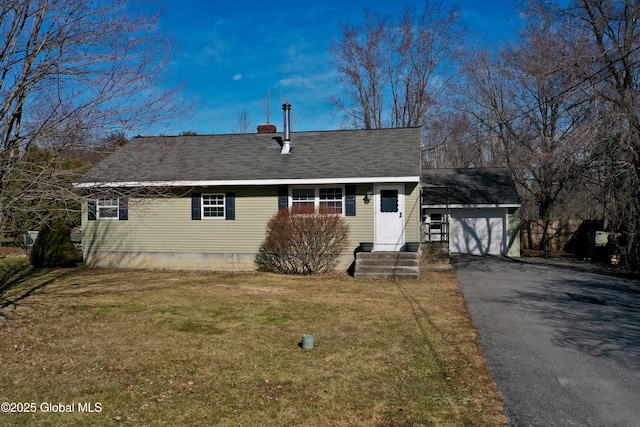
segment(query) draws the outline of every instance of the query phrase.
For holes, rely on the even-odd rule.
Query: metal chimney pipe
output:
[[[284,133],[283,144],[281,154],[289,154],[290,150],[290,114],[291,104],[283,104],[282,106],[284,118]]]

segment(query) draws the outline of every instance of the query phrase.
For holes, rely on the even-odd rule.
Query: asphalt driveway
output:
[[[505,400],[505,410],[511,426],[640,426],[640,282],[611,276],[601,270],[581,264],[528,259],[516,260],[503,258],[463,256],[452,260],[456,274],[497,384]]]

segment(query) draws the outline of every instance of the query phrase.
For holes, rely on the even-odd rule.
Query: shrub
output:
[[[73,265],[77,255],[77,251],[70,238],[69,229],[63,220],[56,220],[50,225],[43,226],[39,233],[30,253],[30,261],[33,266],[37,268],[46,267],[56,267]]]
[[[349,227],[345,220],[329,208],[321,208],[317,211],[312,207],[296,207],[279,211],[267,224],[266,239],[262,244],[256,262],[260,271],[267,271],[290,274],[319,274],[328,272],[333,270],[339,261],[339,257],[346,247],[348,240]]]

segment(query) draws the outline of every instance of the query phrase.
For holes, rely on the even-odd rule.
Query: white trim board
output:
[[[448,208],[450,209],[454,209],[479,208],[477,209],[486,208],[517,208],[521,207],[521,204],[516,204],[512,203],[510,204],[450,204],[426,205],[422,205],[422,208],[433,209],[444,209]]]
[[[420,176],[404,176],[402,177],[365,177],[333,178],[299,179],[278,179],[256,180],[211,180],[177,181],[135,181],[113,182],[95,182],[75,183],[72,185],[76,188],[110,187],[108,188],[125,187],[129,188],[138,187],[200,187],[223,186],[255,186],[278,185],[314,185],[337,184],[399,183],[420,183]]]

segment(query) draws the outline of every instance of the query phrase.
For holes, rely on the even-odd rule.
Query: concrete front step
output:
[[[362,266],[369,266],[389,265],[401,267],[402,266],[412,266],[419,265],[419,259],[417,262],[413,259],[396,259],[374,258],[362,258],[355,261]]]
[[[419,259],[419,252],[358,252],[356,257],[363,259]]]
[[[393,279],[404,279],[415,280],[419,278],[420,264],[420,254],[415,252],[361,252],[356,255],[354,276],[362,278]]]
[[[450,258],[449,253],[448,242],[426,242],[421,245],[422,254],[421,261],[422,267],[440,268],[450,263]]]

